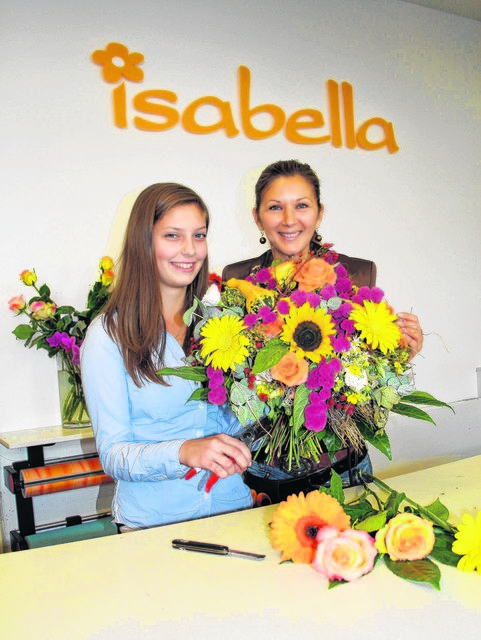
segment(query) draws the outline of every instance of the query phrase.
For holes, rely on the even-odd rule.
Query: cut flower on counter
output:
[[[290,496],[277,507],[271,522],[271,538],[273,547],[281,553],[281,562],[290,561],[309,564],[328,580],[329,587],[356,580],[371,571],[381,559],[389,570],[398,577],[411,581],[430,584],[436,589],[441,589],[441,574],[439,563],[467,571],[481,570],[481,516],[478,512],[476,519],[468,514],[463,515],[462,522],[457,528],[448,522],[449,511],[438,499],[428,506],[423,507],[370,474],[362,473],[365,492],[346,504],[340,476],[332,470],[331,487],[304,494]],[[376,485],[382,491],[375,491]]]

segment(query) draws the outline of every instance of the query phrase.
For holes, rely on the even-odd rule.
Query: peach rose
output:
[[[367,532],[350,529],[339,531],[336,527],[326,526],[319,530],[316,540],[318,544],[316,554],[312,564],[315,569],[331,580],[339,580],[352,581],[371,571],[377,554],[373,539]]]
[[[10,299],[8,303],[9,307],[10,310],[18,313],[24,309],[26,305],[25,299],[21,294],[20,296],[16,296]]]
[[[435,542],[435,538],[432,523],[423,519],[418,516],[411,513],[404,512],[397,515],[389,521],[387,525],[377,532],[375,540],[375,545],[380,553],[388,553],[392,561],[403,560],[416,560],[424,558],[432,551]]]
[[[294,277],[294,280],[299,283],[299,290],[306,292],[309,292],[319,288],[327,284],[335,284],[337,277],[333,266],[329,264],[324,260],[320,258],[313,258],[305,263],[299,271]]]
[[[56,306],[51,303],[46,303],[42,301],[36,301],[30,304],[30,311],[34,319],[41,320],[45,320],[51,317],[55,314],[56,310]]]
[[[308,362],[303,358],[298,358],[294,352],[288,352],[271,370],[271,374],[273,378],[289,386],[297,386],[305,382],[308,376]]]

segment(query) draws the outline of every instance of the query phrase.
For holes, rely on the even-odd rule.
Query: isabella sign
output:
[[[270,103],[255,105],[251,103],[251,71],[246,66],[240,66],[237,71],[237,103],[239,119],[235,120],[231,102],[212,95],[201,96],[184,106],[180,105],[177,93],[169,89],[152,89],[136,92],[128,91],[127,83],[142,83],[145,74],[140,67],[145,57],[139,52],[130,52],[125,45],[118,43],[109,43],[104,50],[95,50],[92,55],[93,62],[102,67],[102,77],[108,83],[115,86],[112,90],[113,123],[119,128],[126,129],[132,126],[143,131],[160,132],[172,129],[179,125],[187,132],[193,134],[211,134],[222,130],[229,139],[242,134],[253,140],[267,139],[281,133],[292,143],[311,145],[329,143],[335,147],[358,148],[369,151],[384,149],[393,154],[399,150],[395,137],[393,124],[381,117],[376,116],[359,123],[355,118],[353,86],[349,83],[327,80],[327,104],[325,112],[311,108],[304,108],[289,114],[281,106]],[[260,128],[259,119],[264,126]]]

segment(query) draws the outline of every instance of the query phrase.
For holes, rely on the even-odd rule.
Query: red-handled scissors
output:
[[[251,452],[253,447],[264,438],[264,433],[260,436],[257,435],[257,430],[252,426],[243,429],[232,437],[244,443]],[[212,488],[219,479],[219,476],[211,471],[205,470],[205,471],[200,480],[198,486],[199,491],[205,490],[206,494],[210,492]],[[200,467],[191,467],[183,479],[189,480],[202,470]],[[232,462],[235,461],[231,458]]]

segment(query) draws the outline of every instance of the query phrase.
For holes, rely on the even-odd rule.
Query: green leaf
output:
[[[188,399],[188,403],[190,401],[207,401],[208,399],[209,388],[204,388],[200,387],[202,388],[197,388],[191,395]]]
[[[390,460],[392,460],[392,457],[390,443],[388,436],[385,432],[380,435],[374,434],[369,430],[365,429],[366,430],[361,430],[363,437],[371,444],[380,451]]]
[[[65,305],[67,306],[62,306],[57,308],[57,313],[61,315],[65,314],[69,314],[71,315],[75,313],[76,313],[75,308],[71,306]]]
[[[184,314],[183,319],[184,323],[188,326],[190,326],[195,311],[199,303],[198,299],[194,297],[194,301],[192,305]]]
[[[49,301],[50,295],[51,293],[49,287],[45,284],[43,284],[39,289],[39,294],[45,301]]]
[[[170,376],[170,375],[179,377],[183,379],[191,380],[201,382],[207,381],[208,379],[206,372],[205,367],[199,366],[186,366],[182,367],[170,368],[168,367],[164,368],[157,372],[157,375],[166,376]]]
[[[440,502],[438,497],[434,502],[424,508],[424,510],[428,512],[445,521],[447,521],[449,517],[449,511],[445,505]]]
[[[30,325],[25,324],[21,324],[16,327],[12,332],[16,337],[21,340],[27,340],[31,338],[36,332]]]
[[[385,505],[385,510],[386,508],[388,518],[394,517],[398,512],[400,506],[406,497],[405,493],[399,493],[395,491],[392,491]]]
[[[293,415],[293,424],[294,432],[296,435],[303,426],[304,426],[305,422],[305,417],[304,410],[307,404],[310,391],[305,384],[300,384],[297,388],[295,393]]]
[[[400,403],[392,407],[391,412],[399,414],[408,417],[421,420],[427,421],[435,425],[436,424],[432,417],[424,411],[417,407],[400,402]],[[407,396],[402,399],[405,400]]]
[[[410,403],[450,408],[454,412],[453,407],[447,403],[444,402],[437,399],[429,393],[420,391],[415,391],[403,397],[403,401]]]
[[[273,339],[268,342],[258,353],[255,359],[254,365],[251,372],[255,375],[263,372],[275,366],[289,350],[289,346],[279,339]]]
[[[435,528],[435,543],[433,549],[429,555],[435,560],[449,566],[456,567],[462,555],[457,554],[452,551],[452,545],[455,540],[454,533],[449,533],[441,529]]]
[[[369,516],[355,524],[354,529],[369,532],[375,532],[382,528],[386,524],[387,512],[385,511],[381,511]]]
[[[418,582],[423,582],[431,584],[435,589],[440,590],[441,571],[437,565],[427,558],[421,560],[409,561],[392,561],[389,556],[385,555],[384,560],[387,567],[394,574],[403,579]]]
[[[344,504],[345,500],[345,495],[343,489],[343,483],[341,477],[335,470],[331,469],[330,494],[333,497],[342,505]]]

